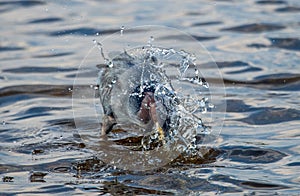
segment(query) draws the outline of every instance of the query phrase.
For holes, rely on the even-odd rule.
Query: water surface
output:
[[[221,194],[228,195],[296,195],[300,193],[300,133],[299,129],[300,121],[299,95],[300,85],[299,58],[300,28],[299,21],[300,3],[296,0],[244,0],[211,1],[207,0],[183,2],[175,1],[162,3],[158,1],[145,2],[76,0],[68,1],[0,1],[1,26],[0,63],[0,195],[66,194],[135,195],[159,194],[166,195],[200,194],[207,195]],[[219,98],[227,101],[226,121],[216,144],[203,159],[180,157],[164,167],[142,172],[122,170],[106,164],[90,150],[78,135],[73,119],[72,102],[72,88],[79,64],[88,51],[93,45],[92,40],[97,34],[101,37],[119,31],[121,26],[130,27],[149,24],[165,25],[179,29],[190,34],[205,45],[215,60],[223,74],[227,95]],[[168,36],[164,39],[175,39],[187,42],[184,38]],[[210,70],[209,61],[200,65],[205,69]]]

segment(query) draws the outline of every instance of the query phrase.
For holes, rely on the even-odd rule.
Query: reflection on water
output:
[[[0,1],[1,28],[0,61],[0,195],[12,194],[90,194],[135,195],[157,194],[168,195],[198,194],[211,195],[215,194],[240,195],[295,195],[300,193],[299,155],[300,151],[299,140],[300,111],[299,104],[299,19],[300,3],[296,0],[199,1],[148,2],[106,1],[100,3],[96,1],[19,1]],[[71,100],[74,79],[80,62],[91,47],[93,37],[106,35],[119,31],[121,26],[129,27],[144,24],[160,24],[175,27],[189,33],[196,39],[202,41],[214,57],[223,75],[227,93],[226,97],[218,97],[227,100],[226,120],[222,132],[215,146],[209,147],[209,152],[204,157],[180,156],[170,163],[159,168],[147,171],[139,171],[123,170],[106,164],[93,153],[80,138],[73,119]],[[212,78],[206,78],[211,84],[218,84],[219,80],[213,76],[215,71],[210,62],[202,62],[202,69],[211,73]],[[188,44],[189,40],[173,35],[159,38],[168,41],[177,40]],[[91,77],[91,72],[96,76],[95,70],[86,70],[80,77]],[[82,87],[90,88],[90,84],[82,84]],[[132,34],[141,32],[127,32]]]

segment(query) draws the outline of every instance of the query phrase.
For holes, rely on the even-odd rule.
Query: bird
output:
[[[109,62],[109,66],[103,66],[99,73],[98,80],[100,101],[103,109],[101,135],[105,136],[111,132],[116,124],[130,124],[135,125],[148,132],[154,131],[157,136],[158,140],[164,142],[170,126],[169,112],[173,106],[169,103],[174,102],[176,96],[171,85],[168,84],[169,77],[156,66],[158,62],[155,56],[152,56],[146,53],[137,57],[137,55],[129,55],[125,50],[124,52],[116,56]]]

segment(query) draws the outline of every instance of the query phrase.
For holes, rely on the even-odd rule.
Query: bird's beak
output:
[[[150,120],[152,120],[154,124],[156,131],[157,131],[159,140],[162,141],[164,140],[164,132],[162,128],[159,124],[159,123],[156,110],[156,104],[154,98],[154,94],[151,92],[146,92],[145,95],[144,99],[142,100],[141,107],[138,113],[138,117],[145,123],[146,123]]]
[[[154,103],[150,104],[150,114],[151,118],[155,125],[156,130],[158,134],[158,137],[160,141],[164,141],[164,132],[162,128],[159,124],[156,111],[156,104],[154,100]]]

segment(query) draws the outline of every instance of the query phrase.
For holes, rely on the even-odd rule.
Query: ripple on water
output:
[[[249,181],[236,179],[229,177],[231,176],[221,175],[214,175],[210,177],[210,180],[217,181],[217,182],[230,183],[235,185],[238,187],[242,187],[248,189],[262,189],[267,190],[265,189],[273,190],[277,190],[281,189],[290,188],[288,187],[283,185],[270,183],[266,182]],[[272,193],[272,195],[274,194],[276,193]]]
[[[69,68],[51,67],[45,67],[31,66],[28,66],[24,67],[19,67],[15,68],[5,69],[1,70],[4,72],[15,73],[49,73],[66,72],[74,71],[78,70],[74,68]]]
[[[42,116],[46,116],[51,115],[51,112],[54,111],[60,111],[68,109],[70,109],[70,107],[32,107],[24,111],[21,111],[17,113],[14,115],[12,115],[17,117],[12,120],[22,120],[26,119],[31,118]]]
[[[63,19],[58,17],[49,17],[47,18],[37,19],[31,20],[27,23],[30,24],[34,24],[47,23],[51,23],[63,21]]]
[[[292,6],[288,6],[286,7],[278,8],[275,10],[276,12],[287,13],[300,12],[300,7]]]
[[[194,23],[190,26],[201,26],[216,25],[223,24],[223,22],[221,21],[210,21],[208,22],[202,22]]]
[[[261,1],[256,1],[256,4],[265,5],[273,5],[284,4],[288,3],[286,1],[278,0],[259,0]]]
[[[300,166],[300,162],[294,162],[287,164],[287,166],[291,166],[292,167],[296,166]]]
[[[213,67],[216,63],[218,67],[219,68],[224,68],[241,67],[250,67],[250,66],[247,62],[239,61],[219,61],[215,62],[210,62],[204,63],[199,66],[202,68],[215,68]]]
[[[286,26],[274,24],[262,23],[256,23],[252,24],[247,24],[234,27],[220,29],[223,31],[230,31],[244,33],[259,33],[268,31],[272,31],[281,30],[287,27],[284,27]]]
[[[295,50],[300,50],[300,40],[297,38],[269,38],[269,39],[271,42],[271,47],[282,48],[282,49]]]
[[[29,178],[30,182],[46,182],[44,179],[44,177],[48,174],[45,172],[41,172],[33,171],[35,172],[31,172]]]
[[[168,36],[158,37],[157,40],[176,40],[187,41],[194,42],[195,40],[200,41],[206,41],[216,39],[220,38],[217,36],[203,36],[193,35],[191,36],[195,39],[190,39],[192,38],[185,36],[187,35],[170,35]]]
[[[252,88],[263,89],[281,90],[290,91],[295,91],[299,90],[299,83],[300,79],[299,74],[285,73],[282,73],[278,74],[271,74],[263,75],[256,77],[252,80],[242,81],[243,80],[224,79],[225,84],[230,85],[234,85],[247,86]]]
[[[236,188],[231,186],[227,186],[219,184],[209,183],[211,182],[206,179],[198,178],[190,176],[187,176],[183,174],[175,174],[171,175],[165,174],[166,175],[155,176],[153,175],[144,177],[144,179],[140,180],[137,184],[141,186],[152,187],[156,187],[159,189],[165,190],[169,190],[174,193],[188,194],[191,191],[200,191],[207,190],[204,192],[208,193],[210,192],[213,194],[217,192],[217,190],[222,190],[223,193],[232,193],[241,192],[240,188]]]
[[[25,48],[24,47],[12,46],[0,46],[0,52],[16,51],[21,50],[25,50]]]
[[[231,71],[225,72],[228,74],[240,74],[248,72],[256,72],[261,71],[264,69],[257,67],[250,67],[240,70],[235,71]]]
[[[243,100],[236,100],[230,99],[226,101],[227,106],[226,108],[226,112],[251,112],[256,110],[258,108],[255,108],[249,105],[245,104]]]
[[[225,156],[229,159],[236,162],[246,163],[250,164],[267,163],[272,163],[280,160],[286,156],[288,156],[287,155],[279,151],[278,151],[271,149],[261,148],[257,147],[237,146],[225,146],[220,148],[225,151]]]
[[[50,36],[58,36],[71,35],[80,36],[78,35],[91,36],[95,36],[97,34],[102,34],[100,35],[107,34],[112,34],[120,31],[119,29],[103,30],[92,28],[85,27],[87,28],[85,28],[84,27],[80,28],[68,29],[58,31],[54,31],[49,33]]]
[[[259,111],[257,107],[257,111],[251,114],[247,117],[239,120],[242,122],[244,122],[248,124],[255,125],[259,125],[274,124],[291,121],[296,121],[300,120],[300,111],[295,109],[289,108],[265,108]]]
[[[65,56],[72,55],[75,53],[73,52],[51,52],[53,53],[42,54],[34,55],[33,58],[45,58],[56,57],[60,57]]]
[[[0,2],[0,6],[8,6],[6,5],[12,6],[27,7],[35,6],[39,5],[43,5],[47,3],[46,2],[37,0],[28,0],[24,1],[20,0],[15,0],[17,1],[11,0],[13,1],[2,1]]]
[[[69,89],[72,89],[73,86],[71,85],[20,85],[18,86],[8,86],[0,89],[0,97],[10,96],[17,95],[26,95],[26,96],[35,94],[37,95],[56,96],[61,96],[66,97],[71,96],[71,93]]]
[[[297,38],[269,38],[270,42],[270,45],[263,44],[259,43],[254,43],[246,45],[249,47],[260,48],[276,48],[290,50],[295,51],[299,51],[300,49],[300,40]]]
[[[49,36],[68,36],[72,35],[77,36],[88,36],[105,35],[110,35],[114,33],[120,32],[120,29],[108,29],[106,30],[102,29],[98,29],[90,27],[80,27],[82,28],[66,29],[58,30],[48,33]],[[130,30],[130,29],[126,31],[126,33],[137,32],[141,30]]]
[[[264,69],[257,67],[255,67],[245,62],[239,61],[227,61],[223,62],[216,62],[218,68],[238,68],[238,70],[234,70],[230,69],[230,71],[227,71],[224,73],[229,74],[239,74],[249,72],[254,72],[261,71]],[[203,67],[209,66],[209,62],[208,64],[203,64]]]

